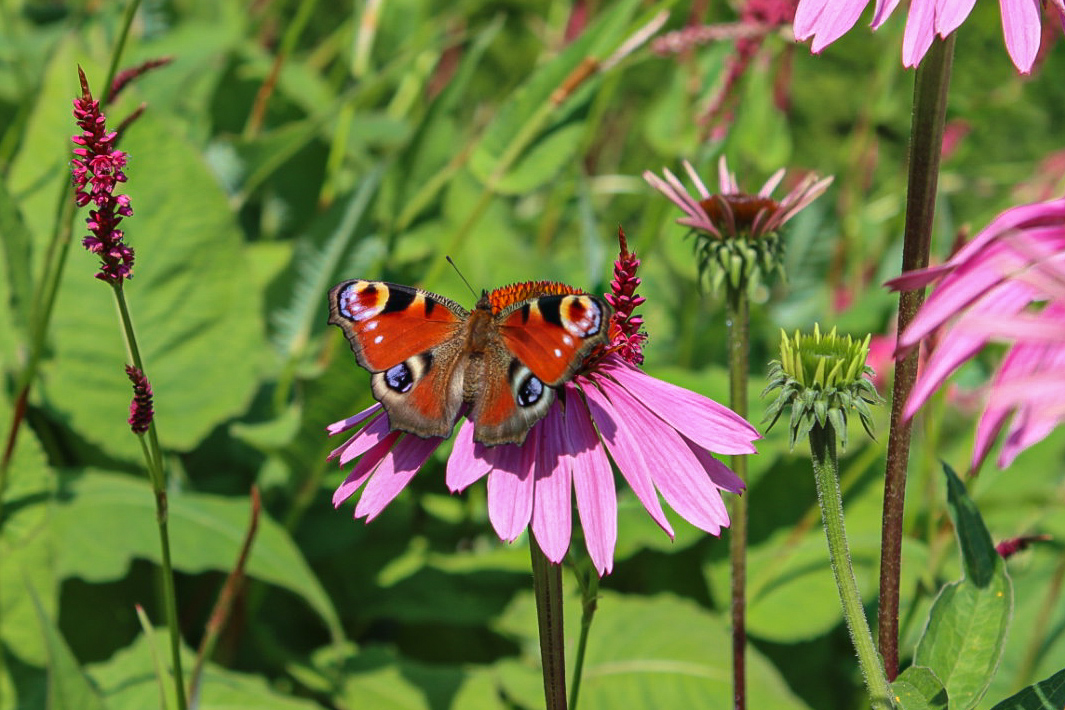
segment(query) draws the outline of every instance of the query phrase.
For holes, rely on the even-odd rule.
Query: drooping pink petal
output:
[[[534,536],[545,556],[553,563],[561,563],[569,547],[572,529],[572,505],[571,482],[572,449],[563,422],[561,407],[556,403],[541,422],[536,443],[537,454],[535,473],[532,520],[531,525]]]
[[[919,64],[930,47],[935,35],[935,0],[912,0],[908,16],[904,35],[902,51],[903,65],[910,68],[914,68]]]
[[[721,489],[734,493],[739,493],[746,488],[745,482],[723,463],[714,458],[711,453],[689,440],[685,439],[687,445],[700,463],[714,485]]]
[[[489,473],[492,467],[490,462],[484,457],[485,446],[473,442],[474,424],[467,420],[461,424],[455,438],[452,452],[447,463],[445,480],[448,487],[453,493],[462,491],[470,485]]]
[[[962,24],[969,15],[975,4],[975,0],[936,0],[935,16],[935,29],[939,36],[945,38]]]
[[[817,54],[852,28],[859,18],[869,0],[842,0],[831,2],[824,0],[800,0],[796,13],[794,27],[796,38],[801,41],[813,36],[811,51]]]
[[[639,429],[632,427],[629,421],[630,412],[618,411],[612,402],[594,385],[582,388],[591,416],[619,470],[641,503],[659,526],[672,538],[676,535],[664,514],[656,493],[645,454],[648,441]]]
[[[988,338],[980,336],[966,336],[964,330],[953,328],[950,337],[941,340],[929,358],[908,399],[903,414],[904,418],[910,418],[962,363],[969,359],[986,344]],[[957,321],[961,323],[968,319],[980,319],[1009,317],[1021,311],[1029,301],[1027,290],[1015,283],[1006,283],[977,300]]]
[[[535,458],[534,447],[505,444],[488,448],[485,454],[493,462],[493,470],[488,474],[487,497],[489,520],[501,540],[513,542],[529,524],[533,508],[534,486],[533,466]],[[532,431],[528,436],[535,436]]]
[[[1016,68],[1023,74],[1029,74],[1038,52],[1042,33],[1041,18],[1042,11],[1039,0],[1000,0],[1000,7],[1004,37],[1007,50]]]
[[[877,0],[874,11],[874,16],[871,25],[872,29],[876,30],[881,26],[883,22],[887,20],[899,4],[899,0]]]
[[[401,434],[397,431],[389,434],[370,448],[334,493],[333,498],[333,507],[338,507],[355,493],[385,457]]]
[[[744,454],[757,452],[752,441],[761,438],[757,430],[745,420],[726,407],[694,392],[651,377],[639,370],[615,358],[607,358],[600,364],[600,371],[614,379],[627,389],[649,409],[697,444],[710,451],[723,454]]]
[[[654,485],[669,505],[691,524],[711,534],[719,535],[722,524],[727,524],[728,516],[718,489],[706,474],[701,463],[677,431],[649,411],[624,388],[604,379],[602,389],[617,411],[624,412],[626,422],[646,444],[642,450]]]
[[[326,430],[330,436],[349,430],[370,416],[384,409],[379,403],[375,404],[356,414],[343,420],[327,425]]]
[[[598,436],[591,423],[591,416],[575,386],[567,385],[565,424],[573,449],[573,480],[580,520],[589,554],[600,576],[607,574],[612,570],[613,557],[617,539],[617,500],[613,472]]]
[[[329,455],[329,459],[339,456],[339,465],[343,466],[362,455],[386,437],[390,431],[390,425],[387,416],[382,414],[372,421]]]
[[[368,523],[372,520],[402,491],[441,442],[442,438],[436,437],[425,439],[407,433],[391,449],[374,472],[360,498],[355,510],[355,517],[365,517]]]

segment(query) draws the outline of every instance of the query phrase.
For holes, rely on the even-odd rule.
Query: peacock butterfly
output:
[[[444,297],[417,288],[378,281],[347,280],[329,290],[330,323],[341,327],[359,364],[372,373],[372,392],[387,412],[392,428],[427,437],[449,435],[464,404],[469,404],[467,415],[474,423],[474,440],[489,446],[523,442],[530,427],[547,414],[558,387],[572,378],[592,351],[607,343],[611,307],[602,299],[553,282],[524,282],[483,293],[472,312]]]

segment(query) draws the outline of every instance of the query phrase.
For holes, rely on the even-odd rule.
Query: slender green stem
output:
[[[935,40],[916,74],[910,149],[909,175],[902,269],[906,271],[922,268],[928,264],[948,89],[953,55],[954,34],[943,40]],[[889,679],[894,679],[898,672],[898,638],[899,592],[905,489],[911,434],[911,422],[902,420],[902,412],[916,379],[918,354],[916,350],[896,363],[886,466],[882,526],[882,549],[878,619],[880,649]],[[897,331],[901,335],[912,320],[924,297],[924,289],[900,293]]]
[[[745,628],[748,491],[741,495],[732,496],[730,508],[731,610],[734,710],[746,710],[746,633]],[[748,413],[749,345],[749,304],[746,289],[729,287],[727,297],[728,355],[730,378],[730,408],[745,419]],[[731,456],[732,470],[746,483],[748,478],[747,456],[743,455]]]
[[[529,540],[537,614],[546,704],[546,710],[567,710],[565,673],[561,567],[550,562],[530,532]]]
[[[809,435],[812,460],[831,562],[839,593],[845,620],[870,694],[871,706],[876,709],[895,708],[893,697],[881,661],[877,654],[872,635],[864,610],[854,574],[846,537],[836,451],[836,434],[830,423],[825,426],[815,424]]]
[[[599,577],[595,569],[588,569],[583,572],[574,565],[575,573],[581,590],[582,600],[582,609],[581,628],[575,655],[574,668],[569,699],[569,710],[576,710],[577,706],[587,644],[591,626],[597,609]]]
[[[107,76],[102,93],[104,104],[109,103],[111,99],[111,87],[117,71],[135,14],[141,4],[141,0],[131,0],[126,9],[123,19],[123,23],[113,50]]]
[[[157,523],[160,537],[161,557],[160,580],[163,592],[163,605],[169,631],[175,690],[179,710],[187,710],[187,701],[180,654],[181,633],[178,623],[176,597],[168,531],[168,501],[166,489],[166,477],[155,422],[153,418],[146,433],[138,436],[154,492]],[[145,372],[136,338],[135,329],[124,295],[123,281],[111,283],[130,361],[140,371]]]

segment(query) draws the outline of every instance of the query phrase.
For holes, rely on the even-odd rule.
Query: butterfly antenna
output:
[[[446,260],[452,267],[456,272],[461,279],[467,286],[470,289],[476,299],[481,296],[478,294],[472,286],[459,269],[453,260],[450,256],[445,256]]]

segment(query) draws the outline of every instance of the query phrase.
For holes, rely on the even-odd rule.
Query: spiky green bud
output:
[[[841,446],[845,449],[847,442],[847,415],[856,410],[867,433],[874,439],[871,411],[868,406],[881,401],[870,378],[873,369],[865,364],[868,356],[870,337],[858,342],[850,336],[838,336],[834,327],[828,334],[822,334],[818,325],[814,325],[813,335],[797,332],[791,337],[781,330],[780,359],[770,363],[769,383],[762,393],[763,397],[779,387],[781,391],[767,409],[763,423],[769,422],[767,430],[775,424],[787,406],[791,405],[789,444],[793,449],[797,441],[807,436],[815,424],[825,427],[830,425],[840,437]]]

